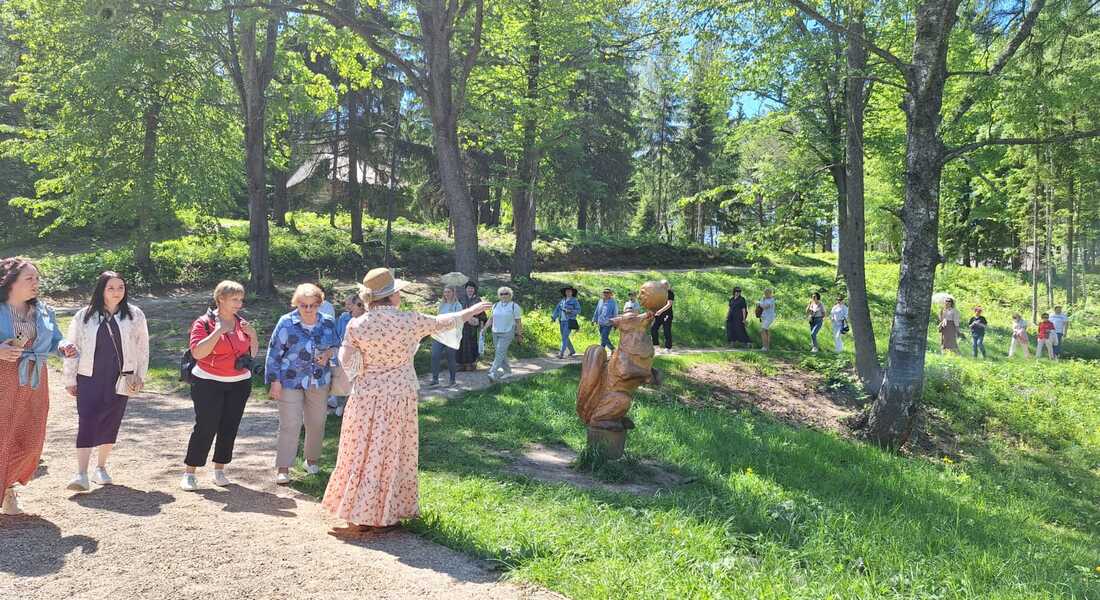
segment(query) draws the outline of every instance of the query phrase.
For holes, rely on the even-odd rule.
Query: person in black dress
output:
[[[476,363],[479,357],[479,333],[487,318],[485,314],[481,314],[464,323],[460,345],[457,354],[457,362],[461,371],[475,371],[477,367]],[[477,291],[477,285],[471,281],[465,285],[465,294],[461,301],[464,308],[475,305],[481,301]]]
[[[673,310],[674,293],[670,286],[668,289],[666,305],[655,312],[651,332],[652,342],[655,347],[659,347],[659,332],[663,329],[665,341],[664,347],[666,351],[670,351],[672,347],[672,324],[674,315]]]
[[[728,304],[728,310],[726,320],[726,334],[728,343],[733,344],[741,343],[747,346],[751,344],[746,328],[746,321],[748,314],[746,299],[741,294],[741,288],[735,287]]]

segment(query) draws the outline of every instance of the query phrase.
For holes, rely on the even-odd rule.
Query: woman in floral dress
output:
[[[417,470],[418,466],[418,382],[412,361],[421,339],[434,333],[454,332],[453,346],[458,344],[457,326],[461,323],[486,311],[491,305],[482,301],[461,311],[436,317],[398,310],[405,281],[395,279],[387,268],[372,269],[364,278],[362,297],[369,305],[369,311],[349,323],[340,352],[340,360],[352,382],[352,389],[344,412],[337,462],[324,495],[323,507],[332,514],[362,528],[387,528],[419,515]]]

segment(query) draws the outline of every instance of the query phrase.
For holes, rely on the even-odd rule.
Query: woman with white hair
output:
[[[321,504],[328,512],[362,529],[386,529],[397,525],[400,520],[418,516],[418,381],[413,366],[413,358],[421,339],[429,335],[457,329],[458,324],[484,312],[490,305],[482,301],[459,312],[433,316],[399,310],[402,290],[409,282],[394,278],[388,268],[370,270],[363,281],[363,299],[370,305],[366,312],[349,323],[339,355],[340,361],[352,381],[351,393],[343,417],[337,461]]]
[[[320,311],[325,297],[323,291],[314,284],[307,283],[297,286],[290,303],[295,309],[281,317],[273,330],[267,353],[265,368],[265,381],[270,387],[269,396],[278,403],[280,425],[277,440],[276,471],[275,483],[285,485],[290,482],[289,471],[297,456],[299,438],[304,421],[306,434],[303,452],[303,465],[308,474],[318,474],[327,412],[327,401],[332,381],[339,341],[336,323],[332,316]]]
[[[510,375],[512,371],[508,359],[508,349],[513,341],[522,342],[522,308],[513,301],[513,290],[507,286],[498,288],[498,302],[492,305],[491,317],[491,326],[495,352],[493,362],[487,375],[491,382],[497,382],[499,378],[498,371],[503,375]]]

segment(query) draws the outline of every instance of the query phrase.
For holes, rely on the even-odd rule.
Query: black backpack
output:
[[[195,378],[192,372],[197,363],[196,359],[193,357],[190,347],[183,354],[180,361],[180,372],[179,381],[193,384]],[[203,323],[208,336],[213,331],[208,314],[203,316]]]

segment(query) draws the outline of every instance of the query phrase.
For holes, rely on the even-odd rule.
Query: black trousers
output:
[[[231,462],[235,441],[248,397],[251,391],[251,380],[229,383],[197,378],[191,386],[191,393],[195,414],[195,425],[191,434],[184,464],[193,467],[205,466],[212,443],[214,447],[213,463],[226,464]]]
[[[659,331],[663,329],[665,341],[665,349],[672,349],[672,326],[673,316],[667,314],[654,319],[651,329],[652,342],[654,346],[659,346]]]

